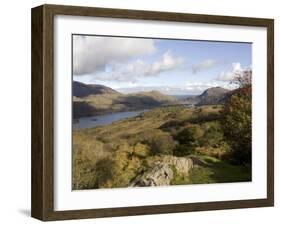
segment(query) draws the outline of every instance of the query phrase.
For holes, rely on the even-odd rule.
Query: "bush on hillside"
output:
[[[160,154],[173,154],[173,150],[176,145],[176,143],[171,135],[167,133],[159,132],[158,133],[154,133],[148,134],[148,136],[144,142],[150,147],[151,153],[155,155]]]

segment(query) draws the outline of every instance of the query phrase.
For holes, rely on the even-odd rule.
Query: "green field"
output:
[[[143,175],[148,174],[153,169],[155,171],[157,167],[162,170],[172,171],[169,179],[164,181],[171,185],[213,183],[234,182],[251,181],[251,166],[246,164],[234,165],[230,160],[231,148],[225,139],[221,123],[220,105],[189,108],[183,106],[171,107],[160,107],[146,112],[136,117],[115,122],[109,125],[88,129],[73,130],[73,189],[113,188],[120,187],[127,187]],[[180,166],[170,162],[176,160],[183,161],[186,159],[192,159],[192,168],[186,173],[180,170]]]

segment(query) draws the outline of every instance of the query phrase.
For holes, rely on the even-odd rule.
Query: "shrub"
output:
[[[172,136],[167,133],[155,133],[157,134],[152,134],[146,142],[150,147],[152,154],[172,154],[173,152],[173,150],[176,144]]]
[[[73,177],[72,188],[76,190],[79,189],[81,189],[94,188],[95,184],[95,175],[91,173],[94,171],[94,166],[90,160],[86,159],[83,160],[77,159],[74,161],[73,168]]]
[[[229,160],[229,147],[227,143],[223,142],[221,142],[219,146],[220,147],[209,147],[207,146],[203,147],[199,147],[195,149],[196,152],[206,156],[214,157],[221,160]]]
[[[96,179],[95,166],[98,161],[107,157],[108,153],[104,151],[104,145],[100,142],[94,139],[93,138],[95,146],[87,142],[81,142],[82,138],[81,136],[79,140],[76,136],[75,142],[73,144],[73,164],[72,173],[73,177],[72,184],[73,189],[87,189],[95,187]],[[74,133],[74,136],[78,135]],[[84,136],[83,139],[84,141]]]
[[[147,156],[148,156],[150,151],[148,146],[144,144],[141,143],[137,143],[134,147],[134,152],[132,153],[138,157],[143,158]]]
[[[200,146],[204,146],[216,148],[219,147],[224,138],[223,132],[221,127],[219,123],[218,122],[216,123],[212,123],[204,126],[208,128],[205,128],[203,136],[200,139]]]
[[[200,127],[199,125],[189,125],[178,133],[175,137],[176,140],[181,144],[187,145],[194,148],[195,147],[199,146],[199,138],[202,137],[203,133],[203,131]]]
[[[98,187],[112,188],[113,187],[127,187],[132,179],[136,176],[141,166],[141,160],[137,156],[133,156],[134,148],[130,146],[126,143],[120,145],[111,158],[106,160],[98,165],[96,169],[99,176],[98,179]]]
[[[115,163],[114,159],[112,157],[108,157],[98,161],[95,166],[94,170],[91,174],[95,176],[94,184],[90,185],[92,184],[87,185],[91,188],[98,188],[103,187],[106,183],[114,178],[115,174],[114,170],[113,170]]]
[[[169,131],[171,129],[175,128],[179,128],[180,127],[182,123],[179,121],[175,120],[171,120],[169,121],[164,123],[158,128],[163,130],[166,131],[166,130]]]
[[[215,120],[219,120],[221,117],[221,115],[215,112],[202,113],[202,111],[198,112],[200,113],[193,114],[193,115],[190,119],[186,120],[191,123],[197,124],[197,123],[201,124],[200,123],[210,122]]]
[[[192,153],[194,149],[195,148],[186,144],[180,144],[178,145],[174,148],[173,153],[174,155],[180,157],[192,154]]]

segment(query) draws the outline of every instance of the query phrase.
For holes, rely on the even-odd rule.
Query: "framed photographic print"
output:
[[[160,12],[50,5],[43,5],[32,9],[32,217],[43,220],[58,220],[196,211],[273,206],[274,202],[274,49],[274,23],[272,19],[251,18]]]

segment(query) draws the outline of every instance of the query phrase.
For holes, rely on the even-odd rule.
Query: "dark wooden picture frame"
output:
[[[56,220],[91,218],[134,215],[172,213],[177,212],[212,210],[257,207],[274,206],[274,19],[269,19],[203,15],[131,10],[98,8],[52,5],[43,5],[32,9],[32,123],[32,190],[31,213],[32,217],[45,221]],[[267,198],[263,199],[255,199],[232,201],[205,202],[203,203],[184,203],[164,205],[128,207],[62,211],[54,211],[54,149],[53,145],[54,125],[54,61],[54,15],[87,16],[149,20],[160,21],[188,22],[214,24],[265,27],[267,30]]]

